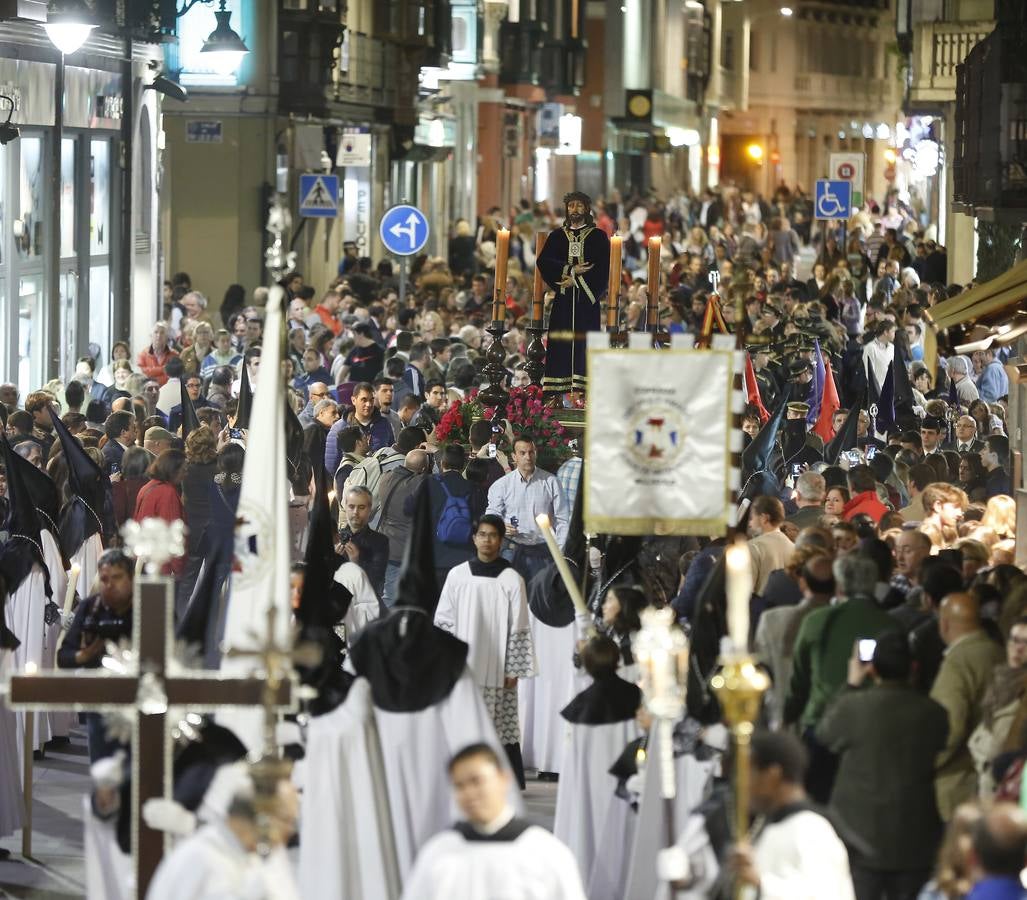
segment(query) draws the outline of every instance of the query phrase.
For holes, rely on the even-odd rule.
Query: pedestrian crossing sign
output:
[[[300,216],[335,218],[338,212],[339,184],[338,176],[322,174],[300,174],[299,195],[300,199],[299,212]]]

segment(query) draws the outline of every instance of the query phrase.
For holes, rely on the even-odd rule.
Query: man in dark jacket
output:
[[[408,451],[401,465],[384,473],[378,486],[379,508],[373,523],[374,527],[389,539],[389,556],[386,568],[383,601],[387,606],[393,606],[397,598],[397,583],[412,521],[411,516],[405,512],[408,501],[421,485],[430,465],[428,454],[425,450],[419,448]]]
[[[461,444],[446,444],[441,453],[441,473],[423,480],[421,489],[429,491],[432,521],[435,525],[434,550],[436,572],[440,590],[450,569],[470,559],[476,552],[472,541],[473,525],[485,511],[488,499],[480,487],[470,482],[461,474],[466,464],[466,452]],[[417,500],[412,495],[405,505],[407,515],[412,515]]]
[[[816,729],[817,739],[840,758],[830,806],[847,828],[862,840],[869,855],[850,860],[856,897],[894,897],[915,898],[930,875],[942,829],[935,798],[934,767],[937,754],[944,748],[948,732],[948,718],[944,707],[915,690],[909,683],[912,660],[905,636],[895,631],[879,636],[870,663],[861,662],[858,643],[854,646],[848,668],[848,687],[831,703]],[[874,686],[859,691],[868,675]]]

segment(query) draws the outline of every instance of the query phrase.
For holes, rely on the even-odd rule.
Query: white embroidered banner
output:
[[[585,527],[588,533],[721,535],[726,532],[732,508],[730,492],[738,479],[729,455],[739,442],[732,438],[732,414],[742,399],[732,386],[738,358],[733,350],[651,350],[590,348],[588,355],[589,391],[586,421],[586,466]]]

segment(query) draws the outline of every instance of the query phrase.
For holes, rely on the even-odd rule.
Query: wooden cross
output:
[[[133,648],[138,662],[133,673],[119,674],[105,670],[48,671],[29,675],[15,675],[10,679],[9,698],[11,708],[27,710],[123,711],[133,717],[131,806],[131,836],[136,869],[137,897],[143,898],[164,851],[164,833],[149,828],[140,816],[146,800],[167,796],[171,790],[172,747],[169,738],[168,707],[185,706],[190,712],[213,711],[226,707],[271,705],[279,710],[294,710],[298,694],[293,677],[278,669],[271,680],[275,684],[269,693],[267,681],[259,671],[248,677],[226,677],[213,670],[182,670],[174,661],[173,603],[170,580],[160,576],[136,575],[133,605]]]

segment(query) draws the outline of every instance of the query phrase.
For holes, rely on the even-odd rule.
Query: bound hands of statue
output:
[[[574,282],[574,277],[589,272],[593,267],[593,263],[579,263],[572,267],[570,272],[558,283],[561,288],[567,288],[572,286]]]

